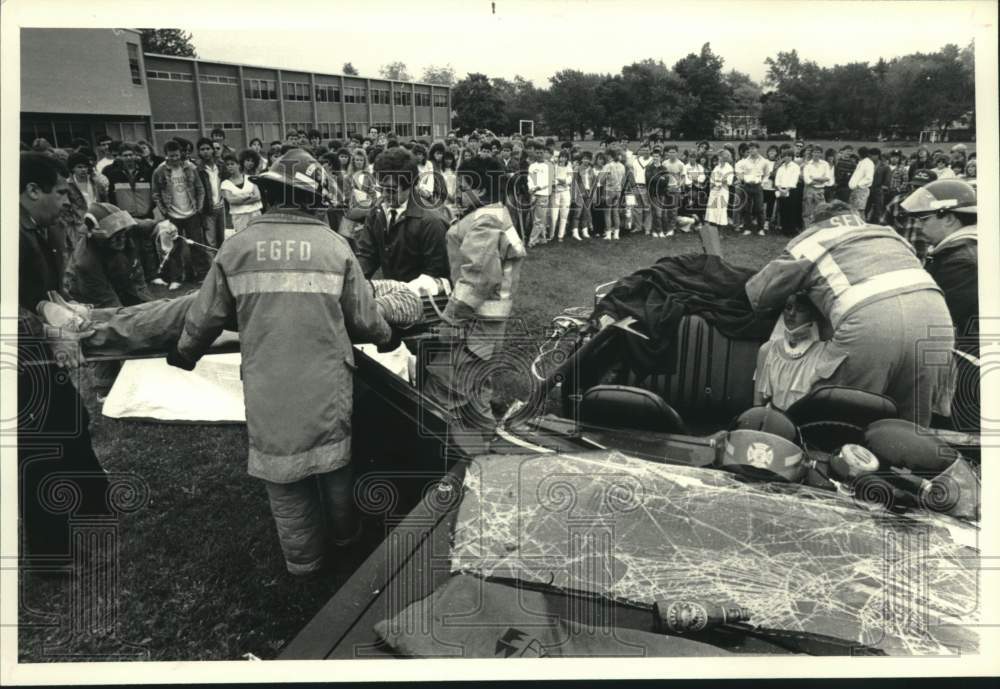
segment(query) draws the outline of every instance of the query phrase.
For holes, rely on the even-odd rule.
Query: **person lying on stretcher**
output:
[[[833,375],[846,356],[830,358],[823,350],[829,345],[820,337],[820,323],[823,317],[803,291],[789,295],[769,341],[760,347],[754,379],[754,405],[766,404],[783,411],[803,397],[818,383]]]

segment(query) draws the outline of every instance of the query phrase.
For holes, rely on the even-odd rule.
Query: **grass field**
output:
[[[95,449],[108,471],[133,472],[145,482],[150,496],[147,506],[120,522],[119,579],[114,603],[118,621],[112,633],[103,636],[74,631],[68,620],[72,588],[68,577],[44,577],[30,572],[22,577],[19,644],[21,662],[103,659],[122,654],[153,660],[237,660],[247,653],[272,659],[329,598],[370,551],[373,543],[342,552],[337,572],[324,579],[301,582],[286,574],[262,484],[246,474],[247,431],[241,426],[187,426],[117,421],[101,417],[84,371],[81,387],[91,412]],[[524,265],[514,313],[531,340],[565,306],[593,304],[593,286],[621,277],[666,255],[701,250],[696,233],[667,239],[626,236],[619,242],[598,241],[555,243],[533,250]],[[784,241],[780,237],[725,237],[724,250],[731,263],[757,268],[778,253]],[[507,402],[524,393],[525,382],[512,378],[496,382],[500,398]]]

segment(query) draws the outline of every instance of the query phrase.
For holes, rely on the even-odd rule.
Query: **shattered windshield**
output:
[[[756,627],[829,636],[892,654],[946,654],[977,652],[979,638],[969,627],[977,621],[977,528],[948,517],[924,512],[903,515],[871,511],[845,495],[801,486],[745,482],[725,472],[652,463],[613,451],[533,456],[489,456],[472,463],[465,477],[465,494],[454,532],[451,570],[487,577],[510,578],[563,590],[605,597],[624,604],[651,608],[657,600],[694,600],[743,606]]]

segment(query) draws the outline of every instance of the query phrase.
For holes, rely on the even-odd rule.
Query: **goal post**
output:
[[[523,120],[519,120],[519,135],[524,136],[534,137],[534,120]]]

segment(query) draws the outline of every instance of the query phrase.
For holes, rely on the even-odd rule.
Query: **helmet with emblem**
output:
[[[933,181],[928,183],[911,193],[901,204],[902,209],[910,215],[920,215],[949,212],[976,215],[977,211],[976,189],[961,179],[946,178]]]
[[[137,222],[129,212],[109,203],[101,202],[95,202],[90,204],[84,217],[84,224],[90,237],[101,240],[110,240],[119,233],[137,225]]]
[[[269,169],[250,179],[271,199],[280,198],[283,193],[288,201],[294,200],[293,205],[300,205],[304,203],[326,207],[331,203],[333,181],[321,163],[316,160],[311,154],[300,148],[293,148],[275,160]]]

